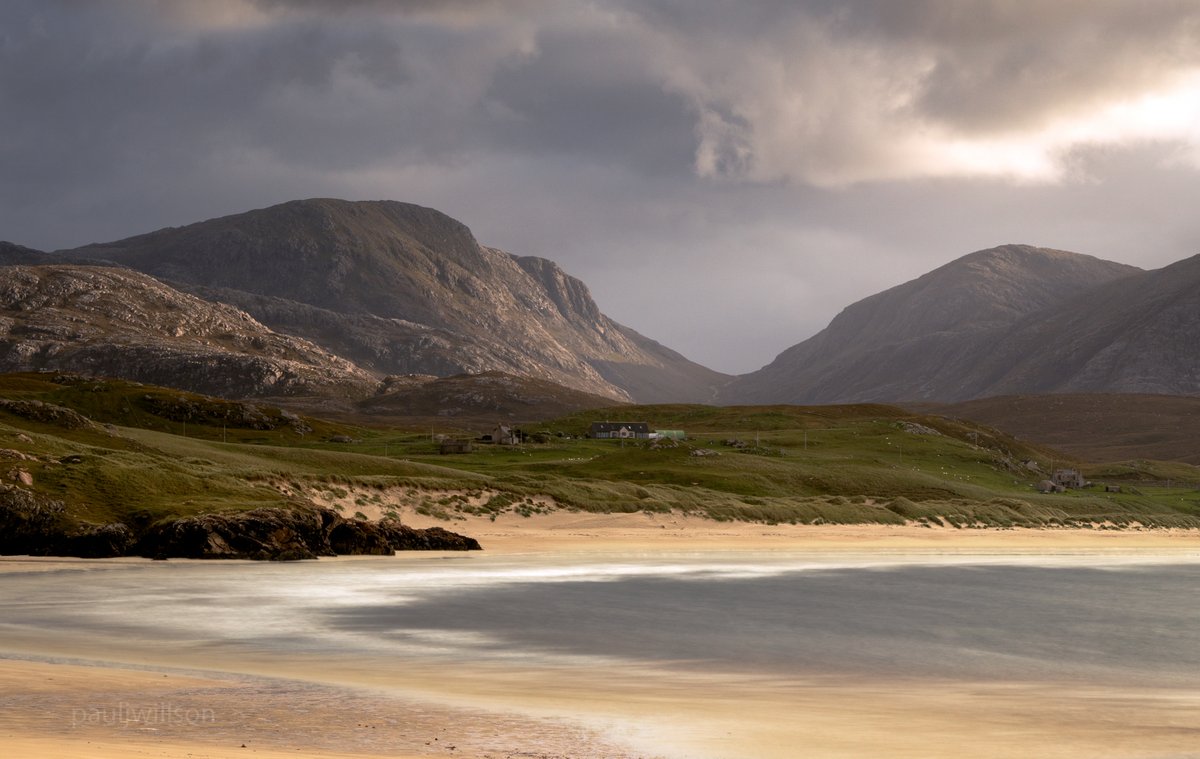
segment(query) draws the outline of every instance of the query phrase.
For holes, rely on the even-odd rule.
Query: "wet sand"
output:
[[[19,659],[0,659],[0,749],[4,756],[31,759],[73,757],[245,758],[386,756],[401,759],[436,756],[500,759],[510,757],[624,757],[624,749],[568,722],[526,717],[508,709],[486,710],[453,707],[398,697],[380,690],[321,684],[328,675],[321,662],[307,662],[308,670],[280,669],[307,679],[202,673],[181,675],[179,670],[130,669],[114,665],[84,665]]]
[[[907,681],[876,682],[794,681],[709,675],[661,677],[650,671],[634,673],[576,672],[491,669],[452,679],[414,667],[408,695],[429,697],[421,707],[378,694],[347,699],[337,692],[280,685],[275,693],[264,693],[262,685],[128,670],[3,660],[0,667],[5,707],[0,722],[0,745],[7,755],[36,759],[56,757],[247,757],[453,756],[498,759],[502,757],[797,757],[936,757],[978,759],[1018,756],[1061,757],[1153,757],[1190,755],[1200,738],[1200,693],[1053,685]],[[168,704],[200,717],[198,724],[104,724],[105,716],[89,716],[121,702],[128,713]],[[347,682],[371,688],[371,672],[342,672]],[[328,675],[312,662],[314,679]],[[597,738],[598,729],[607,726],[610,739]]]

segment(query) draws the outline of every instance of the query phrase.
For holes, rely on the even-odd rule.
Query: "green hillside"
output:
[[[484,511],[527,510],[534,501],[587,511],[684,511],[725,519],[777,522],[919,522],[960,526],[1129,525],[1200,527],[1200,470],[1187,465],[1134,462],[1083,469],[1093,480],[1123,484],[1121,493],[1108,493],[1101,487],[1044,495],[1034,490],[1052,461],[1062,466],[1065,455],[1027,444],[989,428],[879,405],[799,407],[630,406],[580,413],[526,428],[527,442],[517,446],[475,445],[469,454],[441,455],[435,432],[351,426],[302,417],[267,405],[232,402],[125,382],[27,374],[0,377],[0,477],[18,488],[64,502],[75,518],[95,523],[119,521],[136,526],[188,514],[298,503],[298,494],[319,490],[387,493],[451,520],[463,512],[483,508],[439,494],[461,491],[494,493]],[[683,441],[590,440],[583,437],[592,420],[646,421],[654,428],[686,430]]]

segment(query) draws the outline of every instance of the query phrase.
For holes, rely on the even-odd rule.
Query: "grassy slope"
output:
[[[489,488],[521,497],[545,494],[573,508],[601,511],[685,509],[719,518],[773,521],[900,522],[909,519],[995,525],[1102,522],[1200,526],[1200,493],[1191,488],[1138,485],[1144,479],[1200,480],[1200,471],[1186,465],[1130,464],[1089,472],[1126,485],[1122,494],[1108,494],[1093,490],[1039,496],[1030,486],[1042,476],[1020,466],[1023,459],[1062,461],[1064,455],[1032,447],[995,431],[968,423],[915,415],[889,406],[785,407],[642,406],[578,413],[535,428],[548,433],[548,442],[514,447],[477,446],[471,454],[440,456],[428,434],[289,419],[276,410],[257,406],[249,416],[242,405],[126,383],[59,381],[44,375],[0,376],[0,397],[34,399],[73,408],[104,424],[74,428],[0,411],[0,446],[40,456],[39,462],[0,461],[0,476],[19,466],[33,474],[36,489],[69,502],[82,519],[148,521],[170,515],[287,503],[268,481],[445,490]],[[654,427],[687,429],[691,439],[677,446],[654,448],[642,443],[581,439],[590,421],[607,419],[648,420]],[[912,422],[938,430],[941,435],[913,434]],[[746,449],[723,444],[732,437],[746,442]]]
[[[953,404],[914,404],[914,410],[971,420],[997,428],[1027,440],[1036,441],[1089,461],[1118,462],[1133,459],[1168,460],[1200,465],[1200,448],[1195,444],[1200,437],[1200,398],[1158,395],[1112,394],[1058,394],[1050,395],[993,397]]]

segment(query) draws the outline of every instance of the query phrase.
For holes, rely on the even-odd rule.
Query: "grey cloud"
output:
[[[9,0],[0,4],[0,238],[47,249],[109,239],[300,197],[392,198],[434,206],[468,223],[483,243],[556,260],[589,283],[606,312],[685,354],[725,370],[749,371],[821,327],[845,304],[976,249],[1010,241],[1049,245],[1152,266],[1200,251],[1200,223],[1193,220],[1198,172],[1166,143],[1075,147],[1057,158],[1066,168],[1063,181],[1026,184],[933,171],[910,149],[913,136],[936,126],[957,137],[1021,128],[1195,64],[1197,13],[1192,2],[1130,3],[1106,0],[1041,3],[863,0],[720,2],[697,0],[609,0],[605,2],[354,2],[215,0],[203,2]]]
[[[1030,132],[1031,138],[1055,119],[1081,115],[1119,96],[1164,85],[1172,76],[1194,70],[1200,62],[1200,7],[1183,1],[1135,4],[1117,0],[1015,3],[998,0],[922,0],[900,3],[883,0],[819,0],[739,4],[650,0],[626,5],[671,53],[660,73],[665,86],[693,100],[698,116],[698,170],[703,174],[761,181],[782,178],[833,184],[970,171],[958,155],[946,153],[944,166],[911,160],[914,153],[937,154],[942,140]]]

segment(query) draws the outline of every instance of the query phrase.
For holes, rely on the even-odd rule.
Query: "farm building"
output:
[[[511,428],[505,425],[500,424],[495,427],[490,434],[485,435],[480,438],[480,442],[502,445],[515,445],[521,442],[522,434],[520,430]]]
[[[650,439],[651,433],[648,423],[618,422],[593,422],[590,427],[589,437],[596,439]]]
[[[492,433],[493,442],[500,445],[514,445],[520,442],[521,435],[520,431],[509,427],[505,425],[498,425]]]
[[[1065,488],[1078,489],[1086,487],[1087,483],[1080,472],[1074,469],[1058,469],[1053,472],[1052,481],[1056,484]]]

